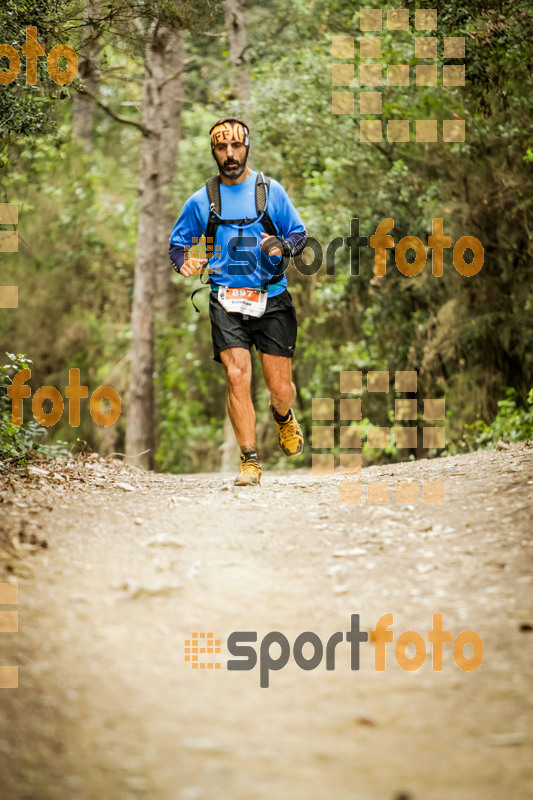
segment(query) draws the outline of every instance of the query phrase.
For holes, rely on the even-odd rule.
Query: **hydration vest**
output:
[[[209,202],[209,215],[205,232],[207,257],[209,259],[213,258],[217,231],[220,225],[230,225],[239,226],[239,234],[233,250],[237,251],[242,238],[242,227],[257,222],[261,223],[266,233],[272,236],[281,237],[267,210],[268,195],[270,187],[271,179],[261,172],[257,174],[255,186],[255,195],[256,217],[252,218],[230,219],[221,218],[221,205],[220,176],[216,175],[208,179],[205,184]],[[279,282],[284,277],[284,259],[282,258],[274,274],[268,280],[268,285]],[[200,312],[193,300],[194,295],[206,286],[194,290],[190,297],[196,311]],[[214,284],[210,277],[208,283]]]

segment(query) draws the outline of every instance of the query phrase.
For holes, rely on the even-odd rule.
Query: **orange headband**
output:
[[[249,137],[247,128],[239,123],[234,123],[224,122],[212,129],[211,134],[211,146],[214,148],[218,143],[236,141],[248,146],[249,144]]]

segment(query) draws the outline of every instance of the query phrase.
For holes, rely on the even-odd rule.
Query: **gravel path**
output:
[[[532,547],[533,447],[522,444],[502,450],[364,469],[361,481],[445,481],[446,503],[407,505],[340,505],[339,478],[316,478],[308,471],[264,474],[262,487],[233,487],[230,475],[175,476],[146,473],[95,457],[69,465],[40,463],[0,480],[0,580],[19,583],[19,633],[1,633],[0,664],[19,664],[19,689],[0,689],[0,797],[4,800],[273,800],[524,800],[533,796],[531,679],[533,671]],[[464,630],[477,632],[484,644],[484,661],[476,670],[463,671],[455,664],[451,643],[443,646],[443,671],[434,671],[428,633],[438,612],[453,641]],[[375,643],[362,642],[360,670],[350,669],[350,616],[358,613],[362,632],[370,632],[387,613],[392,613],[394,642],[385,645],[386,670],[374,670]],[[293,643],[306,630],[317,634],[324,645],[337,630],[345,635],[336,648],[335,670],[326,670],[325,659],[313,670],[303,670],[294,661]],[[254,647],[270,685],[260,688],[260,664],[247,671],[228,670],[228,636],[235,631],[258,632]],[[404,631],[418,631],[426,642],[427,656],[419,670],[407,671],[397,664],[395,642]],[[198,656],[221,665],[194,669],[184,659],[184,642],[195,632],[213,632],[222,653]],[[282,633],[291,647],[287,666],[268,672],[266,634]],[[269,645],[273,663],[281,654],[278,644]],[[301,656],[310,660],[314,648],[308,643]]]

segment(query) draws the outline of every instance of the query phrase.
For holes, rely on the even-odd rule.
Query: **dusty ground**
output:
[[[338,477],[319,479],[306,472],[265,475],[261,489],[232,487],[230,476],[170,476],[143,473],[94,458],[69,466],[2,479],[0,566],[4,579],[19,583],[19,634],[0,633],[0,664],[19,664],[19,689],[0,689],[0,797],[4,800],[134,800],[268,800],[525,800],[533,795],[532,740],[532,448],[521,444],[508,449],[365,470],[362,483],[376,479],[445,480],[447,497],[444,505],[340,506]],[[431,671],[431,646],[423,667],[410,673],[396,665],[394,644],[388,644],[386,671],[374,671],[374,644],[362,644],[360,671],[350,671],[349,644],[338,645],[336,670],[301,671],[292,659],[283,670],[271,673],[269,689],[259,687],[259,669],[228,672],[226,639],[233,630],[258,631],[259,641],[270,631],[281,631],[291,644],[301,631],[316,631],[324,643],[334,631],[348,631],[351,613],[359,613],[363,630],[370,631],[384,613],[394,613],[394,642],[405,629],[419,631],[427,641],[433,613],[441,612],[453,639],[463,630],[474,630],[484,639],[485,657],[477,671],[463,672],[456,665],[447,644],[442,672]],[[184,659],[184,642],[195,631],[213,632],[222,641],[221,670],[194,670]]]

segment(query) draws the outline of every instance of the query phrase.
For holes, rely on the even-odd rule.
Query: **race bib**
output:
[[[266,308],[268,293],[259,289],[251,288],[226,287],[222,286],[218,290],[218,300],[224,309],[231,313],[239,313],[255,317],[259,317],[263,315]]]

